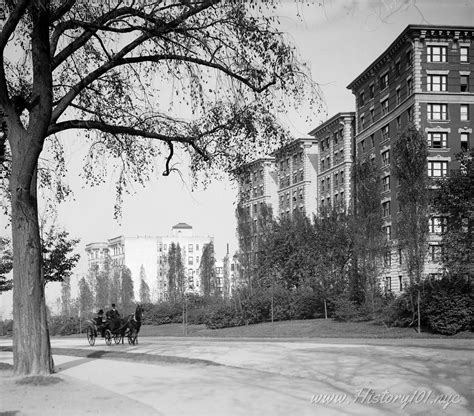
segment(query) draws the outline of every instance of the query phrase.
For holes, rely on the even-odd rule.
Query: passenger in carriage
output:
[[[110,321],[110,329],[113,331],[120,327],[120,320],[121,316],[117,309],[116,308],[114,303],[112,303],[112,309],[106,312],[107,319]]]
[[[96,324],[97,329],[101,331],[101,336],[104,337],[105,329],[105,322],[106,322],[103,309],[100,309],[97,314],[97,317],[95,318]]]

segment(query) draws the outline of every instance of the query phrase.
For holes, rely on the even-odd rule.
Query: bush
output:
[[[419,290],[421,297],[420,307],[421,315],[421,325],[431,331],[445,335],[452,335],[464,330],[472,329],[474,318],[474,302],[471,285],[462,278],[454,276],[448,276],[439,280],[427,279],[409,289],[397,298],[385,309],[384,316],[387,323],[396,326],[409,326],[417,324],[417,298]]]
[[[205,323],[208,328],[213,329],[217,329],[229,327],[239,326],[243,325],[244,321],[242,315],[238,313],[233,305],[229,304],[217,304],[209,307],[205,319]]]
[[[334,300],[335,309],[333,316],[336,321],[341,321],[345,322],[350,321],[356,321],[360,320],[361,314],[361,310],[360,312],[359,306],[356,302],[351,300],[346,296],[342,296],[341,298]]]
[[[286,319],[311,319],[318,315],[322,314],[323,305],[321,301],[314,292],[310,291],[306,289],[300,289],[292,293],[291,297],[290,314]]]
[[[78,317],[53,316],[51,316],[48,323],[50,335],[68,335],[80,333],[81,325],[80,321]]]

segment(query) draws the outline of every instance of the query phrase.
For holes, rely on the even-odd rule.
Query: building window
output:
[[[469,48],[467,47],[460,47],[460,62],[465,63],[469,62]]]
[[[361,117],[360,115],[360,126],[361,130],[365,128],[365,118],[363,114]]]
[[[188,258],[188,265],[193,265],[193,258],[194,257],[190,256]]]
[[[408,78],[410,79],[407,79],[407,94],[408,96],[412,94],[413,92],[413,83],[412,78]]]
[[[412,122],[413,120],[413,107],[409,107],[407,110],[407,116],[408,122]]]
[[[447,91],[447,76],[445,75],[428,75],[427,80],[427,90],[430,91],[436,92],[443,91]]]
[[[469,105],[467,104],[460,104],[460,120],[463,121],[469,121]]]
[[[385,253],[384,258],[384,266],[386,267],[390,267],[391,265],[391,252],[389,250]]]
[[[429,246],[429,255],[432,262],[439,262],[441,261],[442,253],[442,246],[440,245],[434,245],[434,244]]]
[[[388,276],[386,278],[386,287],[387,291],[391,291],[392,290],[391,283],[391,278],[392,277]]]
[[[369,87],[370,98],[374,98],[375,92],[374,84],[370,84]]]
[[[401,90],[402,89],[398,88],[396,90],[396,105],[399,105],[401,102]]]
[[[399,264],[402,265],[403,263],[403,256],[402,249],[398,249],[398,254]]]
[[[445,121],[448,119],[447,114],[447,104],[429,104],[427,105],[428,113],[428,119],[430,120]]]
[[[344,184],[345,180],[344,171],[342,171],[340,172],[341,184]]]
[[[382,163],[382,167],[388,166],[390,163],[390,152],[388,149],[381,154]]]
[[[382,178],[383,193],[384,192],[390,191],[390,175],[388,175]]]
[[[199,244],[196,244],[196,251],[199,251]]]
[[[401,64],[399,59],[395,64],[395,72],[396,76],[399,76],[401,72]]]
[[[401,130],[401,116],[397,116],[396,121],[396,126],[397,132]]]
[[[360,152],[363,153],[364,153],[366,149],[365,148],[365,139],[364,139],[360,141]]]
[[[402,276],[400,275],[398,276],[399,280],[399,291],[402,291],[403,289],[403,283]]]
[[[406,56],[407,64],[408,67],[411,67],[412,63],[412,59],[413,53],[412,55],[412,50],[410,50],[406,52]]]
[[[387,239],[388,240],[392,239],[391,238],[391,226],[389,225],[383,227],[383,232],[385,236]]]
[[[427,61],[430,62],[447,62],[447,47],[443,46],[428,46],[427,49]]]
[[[389,103],[388,98],[381,102],[381,106],[382,116],[387,114],[389,110]]]
[[[370,142],[371,148],[374,148],[375,144],[375,137],[373,133],[371,136],[370,134]]]
[[[324,192],[325,190],[325,181],[323,178],[321,181],[321,191]]]
[[[188,244],[188,252],[191,253],[193,252],[193,244]]]
[[[382,203],[382,216],[385,218],[390,216],[390,201],[385,201],[387,202]]]
[[[389,74],[387,71],[386,73],[380,76],[380,89],[383,90],[387,88],[388,87],[389,79]]]
[[[446,161],[428,161],[428,176],[431,177],[436,178],[445,177],[447,176],[448,168],[448,162]]]
[[[428,135],[428,146],[431,148],[446,148],[447,146],[447,133],[443,132],[429,132]]]
[[[359,98],[360,106],[363,106],[365,103],[365,96],[364,92],[362,92],[359,94]]]
[[[387,124],[386,126],[382,127],[381,131],[382,135],[382,142],[388,140],[389,138],[389,125]]]
[[[463,92],[468,92],[469,90],[469,76],[467,75],[461,75],[460,80],[460,91]]]
[[[372,124],[375,120],[375,115],[373,106],[370,110],[370,120]]]
[[[339,183],[339,177],[338,173],[335,173],[334,176],[334,184],[336,187]]]
[[[465,152],[469,150],[469,133],[462,133],[460,134],[461,146],[461,150]]]

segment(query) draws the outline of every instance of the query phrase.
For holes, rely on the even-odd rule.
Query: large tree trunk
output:
[[[54,369],[51,351],[46,315],[46,308],[42,269],[41,243],[40,239],[36,188],[37,184],[36,165],[31,162],[31,151],[34,146],[32,138],[24,133],[10,132],[17,137],[10,138],[12,145],[12,172],[10,184],[12,211],[13,271],[13,316],[14,324],[13,347],[14,370],[17,375],[46,374],[52,373]]]

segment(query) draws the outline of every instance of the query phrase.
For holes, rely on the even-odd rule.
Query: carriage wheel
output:
[[[120,333],[116,333],[118,334],[114,334],[114,340],[115,344],[119,344],[122,339],[122,337]]]
[[[105,339],[106,345],[111,345],[112,341],[112,333],[108,328],[105,332]]]
[[[94,346],[95,344],[95,335],[94,331],[92,327],[88,327],[86,333],[87,339],[90,346]]]

